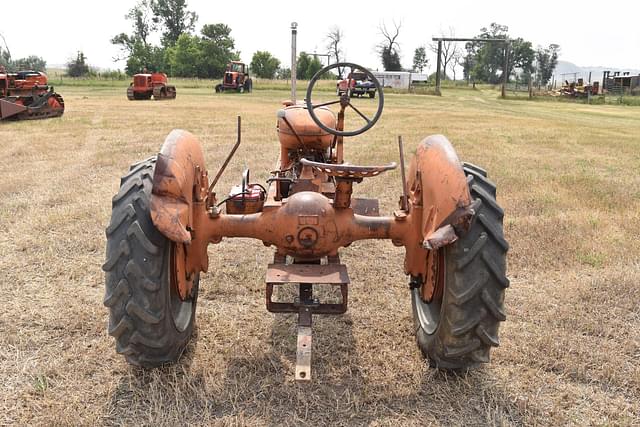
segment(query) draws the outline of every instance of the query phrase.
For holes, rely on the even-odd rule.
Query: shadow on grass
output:
[[[215,423],[285,425],[345,425],[442,423],[447,424],[526,424],[526,409],[513,402],[502,385],[492,375],[489,367],[465,373],[454,374],[433,370],[422,364],[424,371],[415,384],[376,383],[368,380],[358,354],[350,315],[336,317],[314,317],[312,382],[298,385],[293,379],[296,350],[296,317],[292,315],[276,315],[263,354],[240,354],[229,358],[223,379],[211,379],[202,368],[191,369],[197,338],[190,345],[178,364],[153,371],[131,368],[113,392],[104,417],[107,424],[141,424],[164,425],[199,423]],[[407,376],[397,375],[400,382]]]

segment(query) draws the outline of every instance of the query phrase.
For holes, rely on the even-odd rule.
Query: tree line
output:
[[[33,55],[23,58],[13,59],[8,45],[3,35],[0,32],[0,40],[3,44],[0,44],[0,65],[6,70],[10,72],[14,72],[22,70],[29,70],[44,71],[46,67],[46,61],[41,57]]]
[[[120,48],[120,53],[116,60],[125,60],[125,73],[131,75],[144,71],[161,71],[179,77],[221,78],[229,61],[240,59],[240,53],[236,48],[231,28],[224,23],[204,24],[196,34],[197,13],[188,9],[187,0],[139,0],[124,16],[131,25],[131,32],[117,34],[109,41]],[[557,63],[560,47],[556,44],[534,49],[532,43],[519,37],[510,37],[507,25],[493,23],[488,27],[481,28],[475,39],[509,38],[508,69],[504,70],[505,45],[501,43],[469,42],[462,46],[453,42],[442,42],[442,79],[456,78],[456,70],[461,68],[465,79],[479,82],[498,83],[506,71],[508,77],[515,77],[524,82],[531,80],[538,84],[548,84]],[[402,21],[389,26],[383,21],[379,27],[381,39],[375,48],[385,71],[409,71],[422,72],[430,67],[426,49],[437,54],[437,43],[420,46],[414,50],[412,67],[402,68],[400,39]],[[291,70],[281,66],[281,62],[268,51],[257,51],[253,55],[249,66],[253,75],[264,78],[290,78]],[[25,69],[45,70],[46,62],[36,55],[12,61],[8,46],[4,48],[0,44],[0,64],[10,70]],[[339,27],[333,25],[325,35],[325,46],[331,59],[336,62],[344,61],[343,49],[344,33]],[[317,55],[301,52],[297,59],[297,79],[309,79],[324,66]],[[72,77],[94,75],[95,71],[88,66],[83,52],[78,52],[77,57],[67,62],[67,74]],[[454,36],[454,31],[450,28],[449,35]],[[159,38],[159,44],[153,42]]]
[[[465,80],[495,84],[501,81],[506,72],[508,80],[513,77],[525,83],[532,82],[539,85],[544,85],[549,82],[557,65],[560,48],[559,44],[552,44],[547,47],[538,46],[535,50],[532,43],[520,37],[511,37],[508,32],[508,26],[496,23],[492,23],[489,27],[483,27],[474,38],[479,39],[506,39],[509,43],[475,41],[466,43],[463,50],[456,42],[442,41],[441,59],[442,63],[441,79],[449,79],[448,69],[456,80],[456,69],[461,66]],[[414,51],[412,71],[422,72],[428,65],[425,46],[421,46]],[[435,42],[428,45],[431,51],[437,55],[439,45]],[[448,36],[454,37],[454,31],[450,28]],[[507,55],[507,68],[505,71],[505,55]]]

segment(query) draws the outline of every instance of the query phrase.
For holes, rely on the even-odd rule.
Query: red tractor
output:
[[[176,97],[176,90],[175,86],[167,84],[167,75],[164,73],[141,73],[133,76],[133,81],[127,89],[127,96],[129,100],[149,100],[153,96],[154,100],[175,99]]]
[[[215,92],[218,93],[226,91],[236,91],[240,93],[252,91],[252,80],[249,75],[248,65],[238,61],[233,61],[228,64],[223,78],[223,82],[215,86]]]
[[[45,73],[34,71],[21,71],[17,73],[7,73],[0,69],[0,120],[10,119],[15,120],[41,119],[61,116],[64,112],[64,102],[62,97],[54,91],[53,87],[48,86],[48,79]]]

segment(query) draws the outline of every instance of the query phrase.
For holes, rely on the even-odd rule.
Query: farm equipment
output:
[[[217,195],[216,185],[241,142],[241,124],[239,116],[237,141],[211,182],[200,141],[184,130],[171,131],[157,156],[132,165],[112,203],[112,218],[107,230],[105,305],[110,309],[109,333],[116,338],[116,349],[132,364],[150,368],[178,360],[193,332],[201,274],[210,270],[207,246],[232,237],[254,238],[275,249],[273,260],[266,268],[266,309],[274,313],[298,313],[296,381],[311,380],[312,315],[338,315],[346,312],[350,281],[346,266],[341,262],[340,249],[362,239],[385,239],[405,248],[404,267],[408,282],[418,347],[431,366],[443,369],[466,369],[488,361],[491,347],[498,346],[498,324],[505,320],[506,254],[509,246],[503,235],[503,211],[496,201],[496,188],[482,168],[460,161],[448,140],[439,134],[420,141],[407,173],[405,169],[402,138],[398,138],[402,181],[398,208],[389,216],[379,216],[378,200],[352,197],[353,184],[377,177],[397,167],[396,162],[380,166],[353,166],[344,160],[344,138],[359,135],[373,127],[382,114],[384,103],[382,88],[370,71],[352,63],[339,63],[323,68],[310,81],[304,102],[295,102],[295,77],[292,83],[292,97],[277,113],[277,129],[280,145],[279,165],[264,185],[250,181],[248,169],[227,197]],[[338,66],[362,70],[374,84],[379,94],[375,114],[367,115],[345,93],[329,102],[314,102],[314,88],[323,75]],[[313,289],[318,284],[335,286],[340,292],[339,302],[321,302]],[[288,283],[298,287],[298,297],[284,302],[277,290]],[[363,122],[361,127],[345,129],[347,115]]]
[[[576,80],[578,81],[570,82],[566,79],[560,90],[560,94],[567,97],[583,98],[587,98],[591,95],[597,95],[599,92],[599,82],[593,82],[593,84],[585,84],[583,77]]]
[[[166,84],[168,81],[166,73],[141,73],[133,76],[133,81],[127,89],[127,98],[130,100],[149,100],[153,96],[154,100],[175,99],[176,97],[176,90],[175,86]]]
[[[0,120],[22,120],[41,119],[61,116],[64,112],[64,102],[62,97],[54,91],[53,87],[48,86],[48,80],[45,73],[34,71],[21,71],[17,73],[5,73],[0,71]]]
[[[246,64],[238,61],[231,61],[226,68],[222,83],[215,86],[215,92],[218,93],[232,90],[241,93],[252,91],[252,80],[249,76],[248,68]]]
[[[366,73],[360,70],[356,70],[356,71],[349,73],[347,79],[340,80],[336,86],[336,91],[337,95],[347,94],[352,97],[360,97],[367,94],[371,98],[375,98],[376,90],[375,84],[368,78]]]

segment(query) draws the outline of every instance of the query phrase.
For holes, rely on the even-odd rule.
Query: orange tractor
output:
[[[141,73],[133,76],[133,81],[127,89],[127,98],[130,100],[149,100],[153,96],[154,100],[175,99],[176,97],[176,90],[175,86],[166,84],[168,81],[166,73]]]
[[[222,83],[215,86],[215,92],[218,93],[226,91],[235,91],[241,93],[252,91],[252,80],[249,76],[248,66],[242,62],[236,61],[231,61],[227,66]]]
[[[188,343],[194,327],[201,273],[209,271],[208,245],[233,237],[255,238],[274,248],[273,261],[266,268],[265,308],[274,313],[298,313],[296,380],[305,381],[311,379],[312,315],[338,315],[346,312],[350,282],[346,266],[340,260],[340,249],[362,239],[385,239],[405,248],[404,271],[408,277],[407,293],[411,300],[417,345],[433,367],[444,369],[466,369],[488,361],[490,349],[498,345],[498,325],[505,319],[506,257],[508,246],[503,234],[503,211],[496,201],[496,188],[482,168],[460,161],[449,141],[441,134],[422,139],[406,172],[401,137],[399,141],[402,182],[398,207],[391,215],[379,216],[378,200],[352,197],[353,185],[367,179],[374,179],[397,166],[396,162],[380,166],[356,166],[344,160],[344,138],[364,133],[380,119],[384,104],[383,88],[370,71],[349,62],[324,67],[309,83],[305,103],[295,101],[295,79],[292,88],[292,97],[277,114],[277,131],[280,143],[279,166],[264,185],[250,181],[248,169],[239,184],[225,196],[218,196],[215,186],[241,141],[240,117],[237,142],[211,181],[200,141],[185,130],[172,130],[157,155],[132,165],[112,203],[112,218],[107,230],[105,305],[110,309],[109,333],[116,339],[116,349],[132,364],[150,368],[177,361]],[[375,113],[369,114],[345,93],[327,102],[314,102],[314,88],[322,76],[338,66],[361,70],[375,85],[379,94]],[[317,284],[332,285],[340,290],[338,302],[321,302],[313,290]],[[286,284],[298,286],[298,298],[282,301],[280,287]],[[356,128],[345,129],[345,124],[356,122]]]
[[[48,80],[45,73],[34,71],[21,71],[17,73],[6,73],[0,70],[0,119],[22,120],[39,119],[61,116],[64,112],[64,102],[62,97],[54,91],[53,87],[48,86]]]

